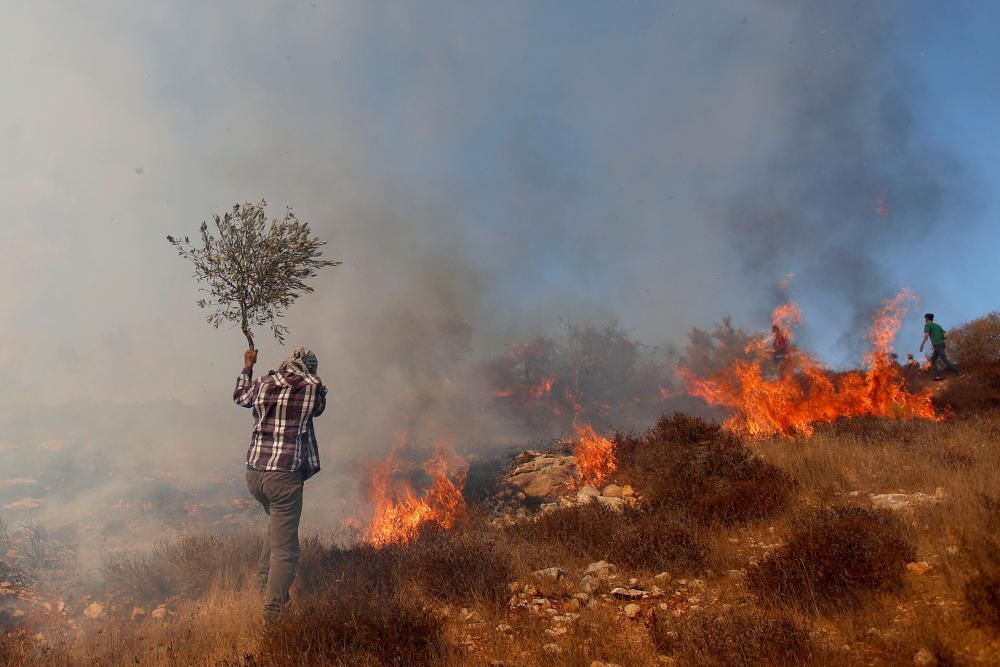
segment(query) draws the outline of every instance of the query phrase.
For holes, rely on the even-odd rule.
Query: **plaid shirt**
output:
[[[244,369],[238,379],[234,393],[234,401],[240,406],[253,409],[255,426],[247,456],[247,465],[255,470],[276,471],[303,471],[305,479],[320,471],[318,447],[312,420],[323,413],[326,405],[326,389],[318,376],[291,371],[280,372],[272,371],[254,381],[250,367]]]

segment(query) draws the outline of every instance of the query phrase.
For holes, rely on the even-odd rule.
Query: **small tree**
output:
[[[266,202],[237,204],[222,216],[214,215],[216,237],[204,221],[201,225],[201,241],[199,245],[192,244],[188,238],[166,237],[180,255],[193,263],[195,279],[204,285],[199,290],[208,296],[196,302],[200,308],[213,309],[206,320],[217,329],[224,321],[239,324],[250,346],[254,350],[252,327],[268,325],[279,343],[284,343],[287,328],[278,322],[298,297],[314,291],[305,280],[315,277],[320,267],[340,265],[339,261],[321,259],[324,242],[313,236],[308,223],[299,221],[291,210],[287,209],[283,219],[268,219],[265,212]]]

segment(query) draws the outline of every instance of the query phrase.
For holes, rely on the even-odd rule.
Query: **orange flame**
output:
[[[733,415],[725,422],[726,428],[754,437],[799,433],[811,436],[817,423],[832,422],[838,418],[871,415],[902,419],[938,419],[932,403],[930,389],[914,393],[907,391],[900,367],[891,361],[892,344],[910,304],[916,301],[916,294],[904,289],[897,297],[886,301],[875,315],[869,337],[871,348],[865,356],[867,370],[834,373],[824,368],[818,361],[798,350],[792,350],[788,361],[789,369],[772,378],[762,347],[755,348],[754,358],[737,360],[731,367],[711,378],[701,379],[686,369],[677,369],[690,393],[703,399],[710,404],[729,408]],[[799,311],[782,306],[774,312],[776,320],[785,313]]]
[[[577,441],[574,452],[577,468],[577,475],[575,479],[575,485],[580,486],[588,485],[599,486],[609,474],[617,470],[617,460],[614,443],[610,440],[598,434],[591,425],[578,426],[574,425]]]
[[[368,493],[374,505],[373,515],[366,534],[367,541],[377,547],[413,541],[425,526],[435,526],[445,529],[452,528],[465,511],[465,502],[462,493],[468,468],[467,461],[452,452],[444,445],[438,447],[435,457],[424,463],[422,469],[432,480],[431,486],[418,494],[409,481],[401,478],[402,466],[393,449],[382,463],[372,468],[368,482]]]

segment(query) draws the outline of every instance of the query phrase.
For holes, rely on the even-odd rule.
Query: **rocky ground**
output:
[[[492,495],[452,531],[424,536],[415,544],[379,550],[306,541],[292,617],[275,641],[256,624],[257,597],[247,583],[258,539],[247,531],[225,537],[171,538],[162,549],[119,562],[98,586],[72,581],[72,558],[54,548],[40,561],[32,561],[31,531],[12,530],[0,574],[0,618],[9,634],[3,655],[10,664],[196,664],[261,666],[287,664],[603,665],[716,664],[918,665],[993,664],[1000,653],[1000,604],[996,538],[1000,458],[1000,419],[991,413],[957,418],[942,424],[862,420],[821,429],[814,437],[742,443],[696,420],[665,422],[642,437],[617,442],[621,465],[600,487],[578,484],[576,462],[564,446],[512,456]],[[228,523],[248,508],[218,504],[189,513]]]

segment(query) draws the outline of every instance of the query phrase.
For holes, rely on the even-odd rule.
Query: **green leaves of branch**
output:
[[[206,320],[216,328],[227,322],[239,325],[253,348],[252,327],[269,326],[278,342],[284,343],[287,330],[279,321],[298,297],[315,291],[306,281],[317,276],[319,269],[328,266],[337,266],[342,262],[322,259],[322,247],[326,243],[313,236],[308,223],[300,221],[289,208],[282,219],[268,219],[265,212],[266,201],[237,204],[222,216],[214,216],[215,229],[210,233],[208,223],[202,222],[200,244],[192,244],[187,236],[182,239],[166,236],[179,255],[193,263],[195,279],[203,285],[199,290],[207,296],[196,302],[200,308],[213,309]]]

